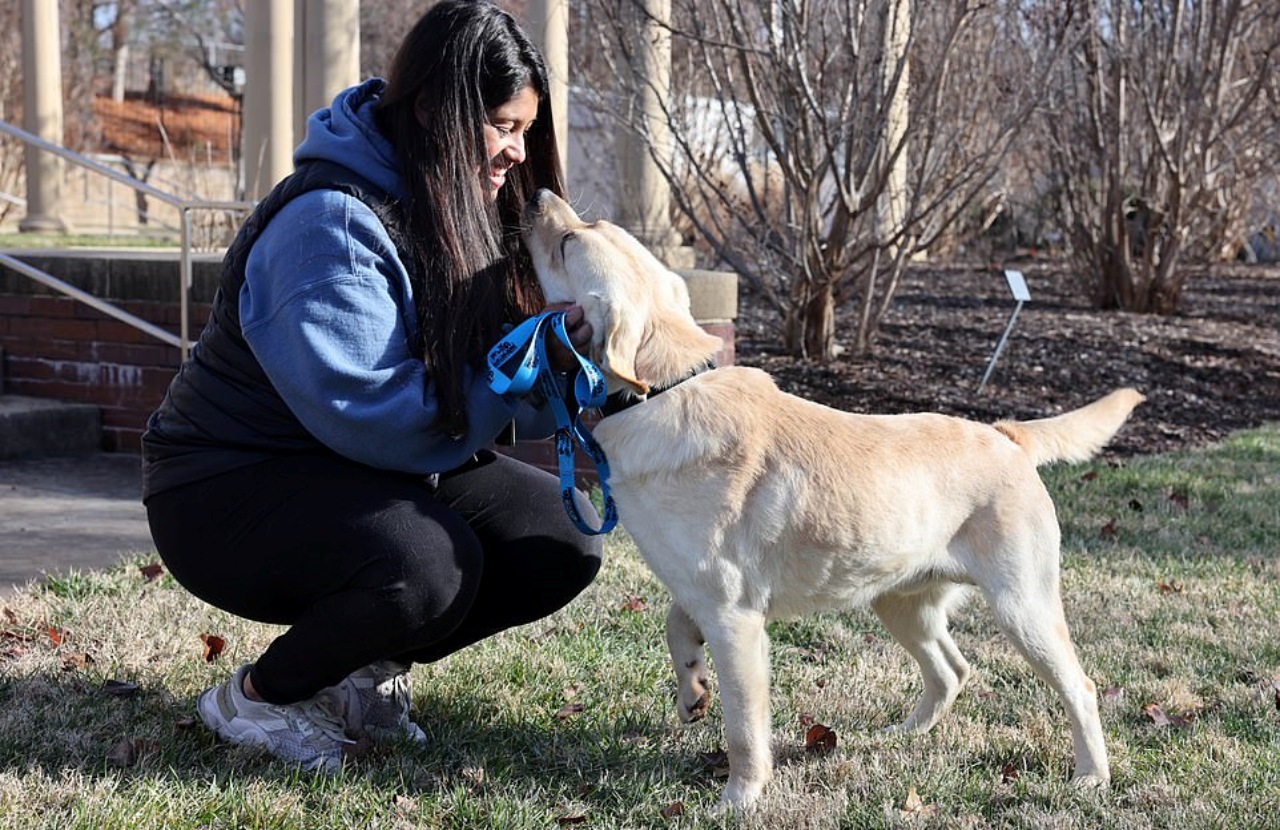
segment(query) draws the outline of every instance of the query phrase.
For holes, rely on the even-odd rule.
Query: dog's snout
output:
[[[546,188],[539,188],[534,194],[530,200],[529,205],[530,210],[537,212],[541,212],[554,200],[555,196],[551,190]]]

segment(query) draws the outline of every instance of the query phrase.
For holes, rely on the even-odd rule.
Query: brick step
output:
[[[0,459],[78,454],[97,452],[102,448],[102,416],[99,407],[90,404],[74,403],[19,395],[5,394],[0,396]]]

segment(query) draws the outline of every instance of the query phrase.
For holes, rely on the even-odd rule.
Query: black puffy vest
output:
[[[272,217],[291,200],[314,189],[339,190],[367,204],[383,223],[407,267],[412,261],[402,244],[404,224],[391,196],[341,165],[320,161],[303,163],[294,173],[280,182],[255,208],[228,249],[207,324],[171,384],[160,407],[150,416],[142,441],[143,497],[289,452],[329,451],[302,426],[272,385],[242,335],[238,300],[245,280],[245,267],[251,248]]]

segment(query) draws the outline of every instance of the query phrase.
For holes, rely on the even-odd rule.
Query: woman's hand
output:
[[[570,340],[577,351],[585,355],[590,345],[593,335],[593,327],[586,319],[582,307],[571,303],[554,303],[547,306],[546,311],[565,311],[565,328]],[[548,354],[554,370],[564,372],[578,369],[578,363],[574,357],[558,338],[551,338]]]

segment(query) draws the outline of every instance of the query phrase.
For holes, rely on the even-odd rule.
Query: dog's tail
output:
[[[1135,407],[1145,400],[1144,396],[1132,388],[1121,388],[1086,406],[1054,417],[1023,422],[1007,421],[997,422],[994,427],[1023,448],[1036,466],[1056,461],[1078,462],[1088,460],[1117,433]]]

